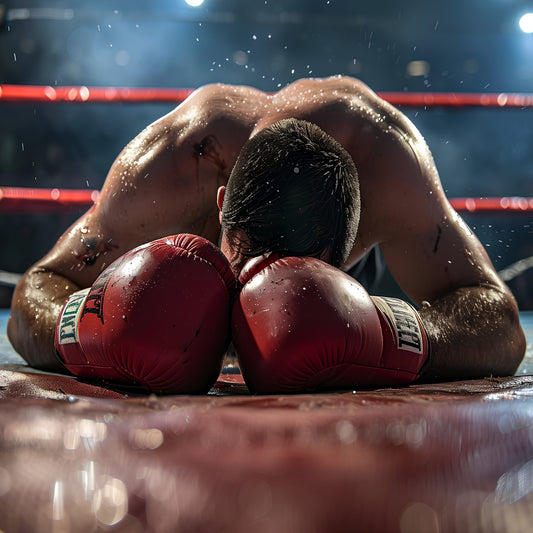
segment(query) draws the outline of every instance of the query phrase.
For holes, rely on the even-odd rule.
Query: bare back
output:
[[[201,235],[216,243],[220,232],[215,199],[217,188],[226,183],[240,149],[246,140],[257,131],[283,118],[296,117],[315,123],[339,141],[352,155],[358,170],[362,200],[362,216],[357,240],[346,267],[352,266],[374,244],[381,244],[391,269],[408,294],[416,300],[429,299],[446,290],[450,284],[475,283],[496,279],[492,272],[482,267],[487,261],[481,246],[447,203],[429,150],[419,133],[404,115],[381,99],[363,83],[349,77],[299,80],[272,95],[247,87],[212,85],[200,89],[173,111],[145,129],[124,149],[111,168],[98,203],[67,232],[44,261],[45,265],[55,271],[59,269],[80,286],[88,285],[115,258],[137,245],[171,233],[189,232]],[[415,269],[411,257],[404,268],[405,256],[417,256]]]

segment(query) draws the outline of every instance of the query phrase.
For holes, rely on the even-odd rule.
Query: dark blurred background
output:
[[[271,92],[299,78],[343,74],[358,77],[377,91],[533,92],[533,33],[524,33],[518,24],[522,15],[533,10],[533,1],[511,0],[376,0],[369,2],[347,0],[206,0],[198,7],[189,6],[185,0],[4,1],[0,3],[0,84],[22,84],[196,88],[211,81],[250,85]],[[166,104],[58,104],[50,105],[0,103],[0,185],[99,189],[114,158],[126,143],[150,122],[174,107]],[[533,109],[431,108],[403,109],[424,135],[433,152],[447,196],[533,196]],[[0,215],[1,270],[21,272],[43,255],[77,215]],[[496,214],[464,216],[485,245],[498,270],[533,255],[533,216]],[[514,289],[522,301],[532,301],[533,287],[521,281]],[[522,271],[522,276],[531,274],[531,268]]]

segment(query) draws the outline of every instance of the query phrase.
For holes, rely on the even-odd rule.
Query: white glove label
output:
[[[388,297],[371,297],[375,304],[386,318],[390,325],[395,335],[397,348],[401,350],[405,350],[419,354],[423,354],[423,348],[422,333],[417,312],[412,306],[402,300]]]
[[[78,330],[78,325],[82,309],[90,289],[88,288],[74,293],[69,297],[68,301],[64,307],[61,315],[59,319],[59,336],[58,341],[59,345],[71,344],[72,343],[79,343]]]

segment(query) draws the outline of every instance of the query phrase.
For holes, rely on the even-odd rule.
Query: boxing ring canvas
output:
[[[10,310],[1,310],[0,319],[0,530],[8,532],[31,531],[150,531],[312,532],[327,531],[475,532],[529,531],[533,514],[533,312],[523,312],[520,317],[528,339],[527,356],[514,377],[409,386],[402,388],[287,396],[250,396],[240,374],[222,373],[208,396],[139,396],[111,390],[63,376],[40,373],[28,368],[10,346],[4,331]]]

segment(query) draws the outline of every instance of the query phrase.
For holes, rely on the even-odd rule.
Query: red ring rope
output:
[[[95,190],[78,190],[50,188],[0,187],[0,213],[32,213],[55,212],[65,212],[88,208],[98,199],[99,191]]]
[[[64,212],[88,208],[98,199],[99,191],[95,190],[75,190],[54,188],[50,189],[40,188],[0,187],[0,213],[23,213]],[[454,198],[449,201],[457,211],[474,213],[495,212],[529,213],[533,211],[533,198],[519,197],[503,197],[499,198]]]
[[[0,102],[53,103],[65,102],[124,103],[169,102],[180,103],[193,93],[195,89],[181,88],[128,88],[106,87],[66,86],[62,87],[11,85],[0,85]],[[533,107],[533,94],[521,93],[450,93],[438,92],[432,93],[410,92],[378,92],[380,96],[392,104],[399,106],[422,107],[426,106],[437,107],[464,107],[468,106],[495,107]]]
[[[102,87],[93,87],[89,88],[84,86],[67,87],[6,85],[0,85],[0,101],[10,102],[43,103],[76,102],[111,103],[126,102],[130,103],[163,102],[183,102],[195,89],[136,88]]]

